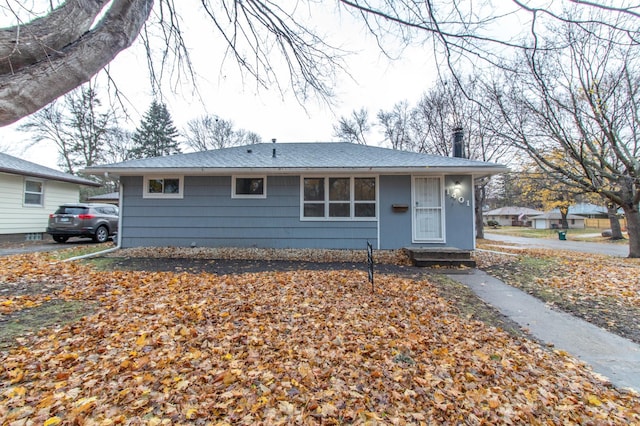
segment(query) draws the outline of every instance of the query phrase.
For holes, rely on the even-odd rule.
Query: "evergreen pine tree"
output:
[[[144,158],[175,154],[181,152],[177,139],[179,133],[173,122],[169,112],[165,104],[154,100],[132,137],[134,145],[130,152],[130,158]]]

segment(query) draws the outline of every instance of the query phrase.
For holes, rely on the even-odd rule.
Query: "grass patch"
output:
[[[97,256],[99,257],[88,258],[83,260],[82,262],[99,271],[110,271],[114,269],[113,266],[118,260],[118,258],[116,258]]]
[[[560,266],[557,260],[550,258],[531,257],[527,256],[520,256],[517,261],[500,265],[494,266],[484,269],[490,274],[515,287],[519,288],[528,293],[548,303],[559,303],[561,299],[560,295],[550,289],[543,287],[538,284],[538,277],[544,277],[552,274]]]
[[[109,249],[114,247],[114,243],[107,243],[105,244],[95,244],[83,245],[53,252],[52,253],[52,258],[59,261],[71,258],[78,256],[95,253]]]
[[[33,334],[44,328],[57,327],[74,322],[85,316],[93,311],[93,306],[84,301],[66,301],[59,299],[54,299],[34,308],[26,309],[13,313],[2,318],[0,322],[0,350],[5,350],[13,347],[16,343],[16,339],[28,336]]]

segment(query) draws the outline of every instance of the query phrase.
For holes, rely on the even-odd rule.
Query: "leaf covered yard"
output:
[[[393,275],[377,275],[375,293],[367,281],[367,272],[353,270],[269,272],[220,275],[197,273],[118,271],[103,272],[77,262],[55,263],[46,253],[3,257],[0,286],[17,285],[50,289],[40,294],[0,296],[0,324],[23,310],[37,309],[52,300],[80,301],[87,306],[86,317],[63,326],[51,327],[18,339],[18,343],[0,354],[0,418],[2,424],[81,424],[92,425],[139,424],[456,424],[626,424],[640,422],[640,399],[634,394],[607,386],[567,353],[551,350],[460,315],[431,283]]]
[[[491,251],[479,251],[475,253],[479,267],[510,285],[521,289],[544,301],[550,306],[562,310],[621,336],[640,344],[640,328],[637,321],[640,316],[640,263],[638,259],[622,258],[596,254],[588,254],[570,251],[514,248],[503,246],[498,249],[514,255],[508,256]],[[494,248],[490,244],[484,243],[479,247]]]

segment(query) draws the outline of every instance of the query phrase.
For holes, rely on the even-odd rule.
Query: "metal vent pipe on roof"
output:
[[[276,150],[277,149],[273,148],[272,153],[272,157],[275,158],[276,158]]]

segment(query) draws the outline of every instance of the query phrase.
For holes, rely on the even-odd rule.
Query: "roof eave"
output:
[[[79,178],[77,180],[72,178],[67,178],[50,175],[42,173],[32,172],[28,172],[20,170],[4,168],[0,168],[0,172],[5,173],[37,178],[55,181],[70,183],[87,186],[99,187],[103,185],[87,180]]]
[[[427,167],[346,167],[342,168],[330,167],[325,168],[317,167],[298,167],[294,168],[272,167],[226,168],[197,167],[181,168],[162,167],[158,168],[128,168],[94,167],[82,170],[81,173],[89,175],[134,176],[167,174],[178,175],[219,175],[242,174],[276,174],[285,175],[307,173],[319,173],[326,174],[330,173],[387,174],[416,174],[420,173],[435,174],[470,174],[476,177],[488,176],[507,172],[508,168],[504,166],[492,166],[483,167],[445,167],[439,166]]]

